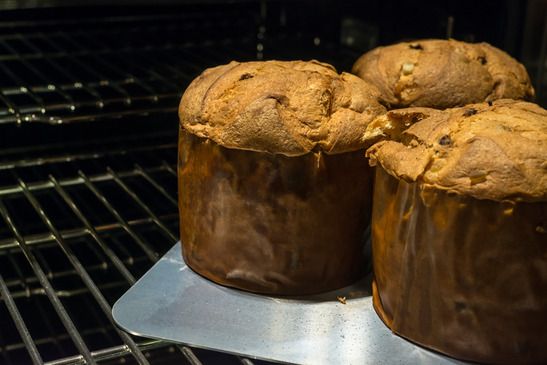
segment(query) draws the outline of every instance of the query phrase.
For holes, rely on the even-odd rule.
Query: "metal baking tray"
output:
[[[183,261],[180,242],[171,249],[132,287],[113,306],[113,317],[120,327],[131,334],[260,359],[284,363],[319,364],[460,364],[464,363],[424,349],[393,334],[381,321],[373,310],[370,292],[370,277],[343,289],[318,295],[299,297],[274,297],[249,293],[220,286],[193,272]]]

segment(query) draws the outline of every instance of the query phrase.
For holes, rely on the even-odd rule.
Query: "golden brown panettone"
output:
[[[391,109],[412,106],[420,106],[440,109],[505,98],[531,100],[535,94],[524,66],[504,52],[486,43],[471,44],[454,40],[437,40],[431,39],[412,42],[404,42],[389,46],[376,48],[362,55],[353,66],[352,72],[375,86],[381,91],[384,102],[389,104]]]
[[[366,152],[373,164],[379,163],[389,173],[405,181],[414,182],[420,180],[425,186],[471,196],[479,199],[531,201],[547,201],[547,111],[535,104],[521,101],[507,100],[499,100],[491,104],[485,103],[475,104],[443,111],[423,108],[411,108],[392,111],[379,119],[391,119],[393,124],[400,123],[397,118],[422,119],[412,125],[394,140],[380,141]]]
[[[372,172],[363,155],[366,144],[362,137],[368,123],[386,110],[378,101],[378,91],[354,75],[337,73],[331,66],[314,61],[232,63],[207,70],[192,82],[182,97],[179,112],[181,127],[179,142],[179,200],[181,239],[185,261],[194,270],[217,283],[257,292],[277,294],[301,294],[321,292],[347,285],[361,276],[367,264],[363,252],[363,235],[369,223],[372,188]]]
[[[372,221],[373,263],[374,267],[373,297],[374,307],[384,322],[396,333],[424,346],[461,359],[489,363],[547,364],[547,333],[544,326],[547,315],[547,111],[534,104],[510,100],[499,100],[490,105],[484,103],[441,111],[423,108],[402,109],[388,113],[387,118],[396,124],[406,119],[412,125],[393,140],[379,142],[366,151],[373,164],[377,164]]]

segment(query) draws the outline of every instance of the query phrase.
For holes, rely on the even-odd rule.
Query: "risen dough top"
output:
[[[421,106],[441,109],[485,101],[491,101],[503,98],[530,100],[534,97],[534,91],[524,66],[504,52],[486,43],[473,44],[452,40],[421,40],[413,42],[405,42],[374,49],[360,57],[353,66],[352,72],[378,88],[382,94],[383,100],[393,108],[413,106]]]
[[[382,123],[390,127],[400,123],[412,125],[398,136],[393,136],[394,140],[384,140],[377,143],[366,151],[372,165],[379,164],[391,175],[410,182],[420,181],[426,186],[475,197],[480,199],[524,201],[547,201],[547,111],[537,105],[528,102],[509,100],[498,100],[491,105],[487,103],[475,104],[443,111],[425,108],[411,108],[392,111],[375,121],[377,129],[381,129]]]
[[[368,123],[387,110],[378,102],[379,94],[377,89],[356,76],[346,73],[338,74],[332,66],[315,61],[267,61],[242,63],[236,62],[208,69],[193,81],[184,93],[179,108],[179,117],[182,127],[197,136],[207,138],[225,147],[295,156],[303,155],[311,151],[320,151],[331,154],[353,151],[366,147],[367,143],[362,137]]]

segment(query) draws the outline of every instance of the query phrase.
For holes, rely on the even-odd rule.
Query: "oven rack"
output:
[[[216,355],[222,363],[254,364],[250,360],[131,336],[116,328],[111,316],[111,306],[149,267],[177,241],[178,223],[176,192],[176,144],[167,140],[162,144],[153,143],[135,148],[113,148],[107,145],[101,153],[66,153],[54,156],[4,162],[0,164],[0,319],[3,328],[0,334],[0,362],[7,364],[29,363],[55,365],[107,363],[163,363],[158,358],[198,365]]]
[[[226,63],[233,59],[248,60],[257,58],[254,17],[243,17],[228,13],[224,17],[210,15],[206,18],[192,15],[103,18],[79,21],[53,20],[30,23],[0,23],[2,32],[0,36],[0,124],[42,123],[57,124],[175,111],[183,88],[205,68],[213,65]]]

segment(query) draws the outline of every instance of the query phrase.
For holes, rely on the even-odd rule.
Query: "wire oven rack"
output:
[[[182,362],[194,365],[213,363],[253,365],[264,362],[131,336],[119,330],[113,323],[111,309],[112,304],[178,240],[178,219],[176,191],[177,105],[183,88],[205,68],[233,60],[294,57],[305,59],[319,58],[328,62],[341,57],[337,49],[318,53],[319,38],[310,38],[306,48],[294,43],[296,37],[276,33],[277,39],[269,44],[260,18],[264,12],[257,1],[258,10],[246,3],[243,9],[231,5],[219,12],[124,16],[72,18],[72,14],[53,20],[6,22],[0,18],[0,138],[10,139],[0,144],[0,364],[40,364],[57,365],[107,363],[169,364]],[[70,141],[60,130],[68,130],[69,125],[80,127],[80,140]],[[155,125],[133,133],[139,118]],[[46,144],[33,143],[46,134],[56,135]],[[170,118],[172,122],[167,130],[158,121]],[[95,128],[106,133],[85,134]],[[123,133],[104,138],[120,128]],[[113,117],[123,120],[119,123],[110,123]]]
[[[19,148],[0,146],[0,364],[42,364],[55,365],[107,363],[186,363],[197,365],[210,362],[252,365],[251,360],[131,336],[116,328],[111,317],[111,305],[178,240],[178,219],[176,192],[176,110],[183,87],[206,67],[231,60],[256,58],[255,19],[239,11],[236,18],[228,13],[188,14],[76,19],[68,17],[51,21],[0,23],[0,127],[20,126],[22,133],[39,124],[70,124],[101,119],[123,118],[126,124],[143,115],[172,116],[171,130],[92,141],[29,146],[28,141]],[[147,121],[157,126],[157,117]],[[191,30],[191,38],[182,36]]]
[[[44,123],[59,124],[175,111],[184,86],[206,68],[234,60],[245,61],[272,57],[279,58],[317,58],[336,64],[344,56],[352,61],[358,56],[347,49],[328,49],[317,36],[309,37],[309,45],[302,47],[301,39],[309,36],[299,31],[294,34],[278,31],[268,35],[265,24],[263,4],[257,4],[259,10],[248,4],[238,8],[233,4],[225,10],[206,13],[186,12],[171,14],[72,19],[68,17],[59,19],[28,22],[0,22],[0,124]]]
[[[177,100],[180,96],[181,86],[186,84],[206,67],[235,59],[248,60],[256,57],[255,29],[253,17],[212,14],[204,18],[179,15],[101,19],[41,21],[30,25],[17,23],[0,24],[0,124],[36,122],[55,124],[67,123],[176,110]],[[191,38],[183,36],[191,33]]]
[[[159,348],[166,347],[161,355],[172,360],[178,357],[192,364],[200,364],[199,354],[187,347],[170,345],[157,341],[140,339],[130,336],[116,328],[111,318],[111,304],[177,240],[178,219],[176,195],[176,145],[158,137],[143,146],[132,148],[106,148],[102,153],[84,154],[67,154],[0,164],[0,291],[4,305],[0,305],[0,363],[11,364],[31,363],[57,365],[87,363],[116,359],[117,362],[147,364]],[[216,354],[223,363],[235,363],[236,357]],[[253,364],[247,359],[239,359],[245,365]]]

